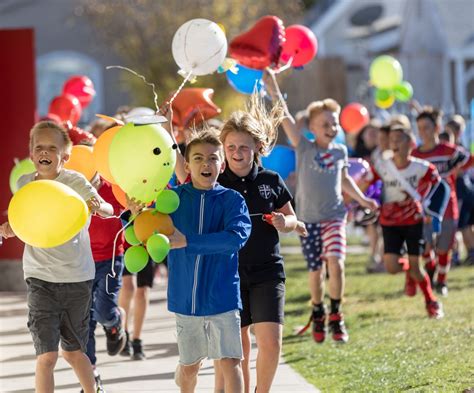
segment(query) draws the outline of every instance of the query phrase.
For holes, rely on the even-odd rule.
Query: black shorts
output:
[[[152,288],[154,280],[155,272],[157,268],[158,264],[149,259],[147,264],[142,270],[137,273],[130,273],[127,269],[125,265],[123,271],[123,276],[134,275],[136,274],[137,278],[137,287],[147,287]]]
[[[413,225],[391,226],[386,226],[382,225],[382,229],[384,244],[384,253],[387,253],[401,255],[404,243],[406,244],[406,248],[408,255],[418,256],[423,254],[425,243],[423,236],[423,223],[419,223]]]
[[[245,327],[255,323],[266,322],[272,322],[284,324],[285,282],[281,279],[277,279],[256,284],[251,284],[247,287],[241,289],[241,296],[243,308],[240,313],[241,317],[241,327]]]

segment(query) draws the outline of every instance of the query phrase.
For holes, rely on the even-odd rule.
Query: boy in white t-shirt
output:
[[[29,311],[28,326],[32,336],[37,356],[35,379],[36,391],[47,392],[54,392],[54,369],[58,356],[58,345],[61,340],[62,354],[74,370],[85,393],[96,392],[94,376],[89,359],[85,354],[88,337],[88,325],[91,303],[91,289],[95,271],[88,232],[87,224],[76,236],[64,244],[53,248],[41,248],[25,245],[23,260],[24,275],[27,285],[28,305]],[[39,122],[32,129],[30,135],[30,156],[36,168],[36,173],[22,176],[18,182],[19,188],[34,180],[46,179],[58,181],[74,189],[86,202],[91,212],[104,216],[110,216],[114,213],[112,206],[104,201],[82,174],[62,168],[68,159],[72,143],[66,131],[54,122]],[[0,236],[6,238],[15,236],[8,222],[0,225]]]

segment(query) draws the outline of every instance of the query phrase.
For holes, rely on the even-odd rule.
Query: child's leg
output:
[[[436,253],[438,258],[438,264],[437,289],[439,293],[445,296],[447,295],[446,279],[450,266],[450,252],[453,246],[455,234],[457,226],[457,222],[452,219],[443,220],[441,234],[440,232],[439,236],[436,249]]]
[[[313,305],[317,305],[322,303],[324,297],[325,275],[325,269],[322,265],[318,270],[313,271],[309,271],[309,276],[308,276],[311,301]]]
[[[257,363],[257,381],[258,393],[269,393],[271,388],[272,384],[278,365],[280,356],[282,341],[282,324],[271,322],[261,322],[254,325],[258,350]]]
[[[35,383],[37,393],[54,393],[54,370],[58,357],[58,352],[47,352],[37,356],[36,364]]]
[[[195,364],[191,365],[185,365],[179,364],[176,371],[177,375],[175,379],[178,384],[181,393],[194,393],[197,382],[197,377],[201,364],[201,360]]]
[[[67,351],[63,350],[62,354],[65,360],[70,364],[78,378],[81,385],[85,393],[95,393],[95,382],[93,370],[90,362],[88,357],[81,350],[73,351]]]
[[[330,299],[342,299],[344,293],[345,281],[344,263],[344,259],[340,258],[336,256],[331,256],[327,258],[328,262],[329,278],[329,291]]]
[[[224,393],[224,388],[225,388],[223,375],[219,360],[214,360],[213,364],[214,366],[215,379],[214,377],[215,384],[214,389],[214,393]]]
[[[122,286],[119,295],[119,306],[125,310],[126,316],[124,326],[126,331],[128,331],[128,323],[130,312],[132,299],[133,299],[136,288],[135,277],[130,274],[124,274],[122,278]]]
[[[244,384],[244,389],[245,393],[250,393],[250,356],[251,348],[250,325],[241,328],[242,340],[243,357],[242,364],[242,369]],[[222,374],[222,382],[223,380],[223,375],[220,361],[217,361],[220,370]],[[224,384],[220,385],[223,392],[224,387]]]
[[[220,360],[219,360],[222,371],[224,376],[225,386],[225,393],[243,393],[243,379],[240,359],[225,358]]]
[[[400,258],[400,254],[386,253],[383,256],[383,260],[385,265],[386,271],[391,274],[395,274],[399,273],[403,271],[403,265],[399,263]]]

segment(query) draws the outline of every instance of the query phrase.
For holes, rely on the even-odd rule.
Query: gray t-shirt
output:
[[[322,149],[304,137],[302,137],[299,144],[296,149],[297,170],[296,203],[296,211],[298,218],[307,223],[312,223],[337,219],[344,219],[346,211],[342,195],[341,181],[343,168],[348,167],[348,155],[346,147],[342,144],[332,143],[328,149]]]
[[[95,267],[91,249],[88,229],[90,222],[90,217],[87,223],[76,236],[67,242],[59,246],[50,248],[41,248],[35,247],[25,244],[23,256],[23,267],[25,279],[30,277],[53,283],[62,283],[81,282],[93,279],[95,276]],[[70,187],[75,191],[86,201],[93,197],[100,198],[96,190],[87,180],[82,174],[74,171],[63,169],[55,180]],[[17,183],[19,188],[34,180],[35,173],[21,176]]]

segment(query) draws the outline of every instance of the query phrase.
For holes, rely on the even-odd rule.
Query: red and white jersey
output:
[[[432,163],[436,168],[441,177],[446,180],[450,188],[450,195],[449,200],[444,217],[447,219],[459,219],[459,212],[456,191],[456,183],[457,169],[472,165],[472,159],[469,154],[462,147],[446,143],[440,143],[433,149],[429,151],[420,151],[420,147],[416,148],[412,153],[413,156],[426,160]]]
[[[422,221],[423,215],[421,202],[414,199],[407,193],[398,178],[384,164],[384,160],[380,160],[376,168],[372,168],[373,177],[369,181],[374,182],[379,179],[383,182],[382,202],[380,218],[381,225],[391,226],[408,225],[416,224]],[[401,177],[405,179],[422,197],[426,196],[433,185],[437,184],[440,180],[437,170],[433,165],[426,161],[411,157],[410,162],[406,167],[397,169]]]

